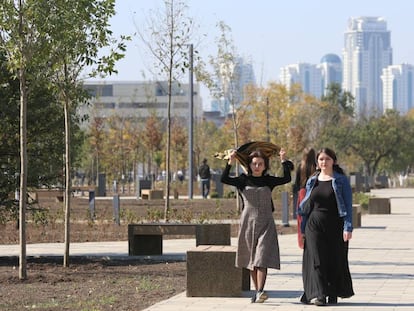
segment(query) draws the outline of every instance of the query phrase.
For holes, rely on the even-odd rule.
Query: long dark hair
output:
[[[251,163],[253,158],[261,158],[264,160],[265,168],[262,174],[263,175],[265,175],[266,174],[268,169],[269,169],[269,158],[265,156],[263,152],[259,150],[254,150],[256,151],[251,152],[248,157],[248,174],[251,175],[252,173],[250,166]]]
[[[334,162],[333,166],[333,170],[338,173],[343,174],[345,174],[344,170],[337,164],[337,157],[335,153],[332,149],[328,148],[323,148],[319,150],[316,156],[316,159],[319,159],[318,158],[321,153],[325,153],[326,154],[331,158],[332,158]],[[320,170],[319,168],[318,170]]]
[[[316,154],[314,149],[312,148],[306,148],[303,152],[302,160],[301,161],[299,170],[300,170],[299,174],[300,178],[300,183],[299,187],[304,187],[308,178],[313,174],[315,173],[317,167],[316,162]]]

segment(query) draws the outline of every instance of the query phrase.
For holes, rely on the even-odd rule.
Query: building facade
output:
[[[312,95],[319,99],[326,94],[329,85],[333,83],[342,84],[342,63],[339,56],[331,53],[332,54],[327,54],[321,58],[321,62],[318,64],[301,63],[291,64],[281,68],[279,77],[280,83],[284,85],[289,89],[291,88],[293,84],[297,84],[301,85],[302,91]]]
[[[294,84],[300,84],[303,92],[310,94],[320,99],[323,93],[322,76],[322,72],[318,65],[306,63],[298,63],[296,64],[291,64],[281,68],[280,73],[280,83],[286,86],[287,89],[291,89]]]
[[[168,84],[166,81],[150,82],[125,81],[121,82],[99,81],[89,82],[84,82],[84,88],[92,95],[88,105],[83,105],[80,109],[80,113],[95,117],[104,119],[113,115],[117,115],[123,118],[135,119],[138,122],[144,122],[150,116],[154,114],[164,122],[167,118],[168,96]],[[185,84],[173,83],[172,90],[171,117],[181,120],[184,125],[188,124],[190,115],[190,107],[189,84]],[[193,115],[194,119],[200,119],[203,113],[202,104],[199,89],[199,85],[195,84],[193,88]]]
[[[342,85],[342,62],[339,56],[335,54],[330,53],[323,56],[318,66],[321,70],[321,75],[322,80],[321,82],[323,90],[323,95],[326,95],[329,85],[334,83]]]
[[[403,64],[390,66],[384,69],[381,77],[383,84],[383,104],[384,112],[388,109],[393,109],[398,111],[402,114],[406,114],[410,109],[414,108],[414,66],[409,64]]]
[[[381,17],[358,17],[349,19],[348,26],[344,36],[343,61],[343,81],[342,88],[346,91],[350,92],[355,98],[355,111],[357,115],[369,115],[383,113],[383,107],[382,82],[381,78],[382,70],[392,64],[392,57],[391,38],[390,31],[387,30],[387,22]]]

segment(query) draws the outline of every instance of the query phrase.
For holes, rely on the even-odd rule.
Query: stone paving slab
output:
[[[339,300],[338,306],[324,306],[322,310],[345,310],[360,311],[371,310],[380,311],[403,310],[414,310],[414,189],[404,190],[398,190],[395,194],[383,190],[375,195],[391,197],[391,215],[362,215],[362,228],[355,229],[349,252],[350,269],[352,274],[355,296],[348,299]],[[281,255],[281,270],[269,270],[266,288],[269,294],[269,298],[264,304],[251,304],[249,298],[253,292],[244,292],[245,297],[239,298],[198,298],[186,297],[185,292],[145,309],[149,311],[182,310],[311,310],[318,307],[312,305],[304,305],[298,302],[302,291],[301,266],[301,257],[302,251],[297,247],[295,234],[279,236]]]
[[[362,227],[354,230],[353,238],[350,243],[349,257],[351,274],[353,279],[355,295],[348,299],[340,300],[337,306],[325,306],[322,310],[361,311],[370,310],[375,311],[414,310],[414,189],[383,189],[372,191],[374,196],[391,198],[391,215],[362,215]],[[246,291],[242,298],[221,298],[187,297],[185,292],[147,308],[147,311],[182,310],[189,310],[193,311],[204,310],[311,310],[318,307],[311,305],[304,305],[299,303],[299,298],[302,292],[301,265],[301,258],[302,252],[297,246],[296,235],[280,235],[279,239],[281,255],[281,270],[274,270],[270,269],[266,286],[270,298],[264,304],[251,304],[249,299],[253,292]],[[70,256],[105,256],[128,257],[128,241],[122,242],[105,242],[71,243]],[[168,257],[185,259],[187,249],[195,247],[195,239],[164,240],[164,258]],[[29,244],[27,248],[27,256],[62,256],[64,249],[63,243],[46,243],[44,244]],[[0,256],[19,256],[19,245],[0,245]],[[236,239],[232,239],[232,245],[236,245]]]

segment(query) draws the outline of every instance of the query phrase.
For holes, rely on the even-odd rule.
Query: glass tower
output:
[[[382,83],[381,78],[382,70],[392,64],[392,53],[390,33],[387,29],[386,21],[381,17],[357,17],[349,19],[348,26],[344,36],[343,63],[343,82],[342,86],[345,91],[349,91],[355,98],[355,111],[358,116],[365,115],[381,114],[383,110]]]

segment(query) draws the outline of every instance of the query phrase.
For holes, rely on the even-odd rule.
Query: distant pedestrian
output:
[[[182,170],[178,170],[177,173],[177,178],[182,184],[184,180],[184,175]]]
[[[210,184],[211,174],[209,165],[207,163],[207,159],[203,159],[202,163],[198,169],[198,173],[200,178],[201,186],[201,193],[203,197],[203,198],[207,198],[209,194],[210,190]]]

